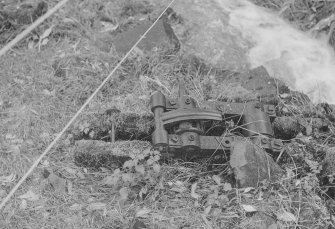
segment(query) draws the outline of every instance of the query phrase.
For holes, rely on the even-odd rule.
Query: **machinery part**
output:
[[[274,133],[272,127],[271,122],[275,117],[275,107],[272,105],[263,105],[256,103],[243,103],[209,102],[205,104],[208,109],[202,109],[196,106],[196,101],[186,94],[186,89],[182,80],[179,86],[179,98],[177,100],[168,99],[160,92],[157,91],[151,95],[151,109],[154,115],[154,123],[155,129],[152,135],[152,143],[156,149],[169,156],[187,158],[198,156],[208,156],[216,153],[229,152],[233,144],[242,140],[242,137],[250,138],[251,141],[269,152],[280,151],[282,147],[282,141],[273,138]],[[224,132],[219,133],[217,136],[205,136],[206,122],[225,122],[233,121],[237,126],[235,129],[240,131],[240,135],[223,136]]]

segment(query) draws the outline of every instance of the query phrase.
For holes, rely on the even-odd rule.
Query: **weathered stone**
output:
[[[233,170],[235,178],[239,187],[257,187],[261,181],[266,180],[273,182],[277,180],[281,176],[283,171],[265,151],[259,147],[245,141],[238,141],[232,146],[232,150],[230,158],[230,165]]]
[[[267,70],[263,67],[259,67],[242,73],[237,73],[224,75],[216,77],[211,95],[212,98],[217,98],[234,100],[246,102],[254,100],[257,100],[268,103],[276,103],[277,99],[277,85],[283,85],[283,83],[269,76]]]
[[[76,142],[75,147],[74,145],[73,150],[75,164],[79,166],[92,168],[97,169],[101,167],[109,168],[113,169],[117,168],[122,167],[125,161],[129,160],[135,154],[140,153],[147,149],[151,148],[150,142],[144,141],[120,141],[113,143],[101,141],[93,140],[81,140]]]
[[[251,217],[245,219],[239,226],[239,228],[252,229],[275,229],[277,228],[277,224],[276,224],[274,219],[271,217],[262,212],[257,212]]]
[[[138,219],[136,219],[134,224],[132,228],[133,229],[144,229],[148,227],[146,226],[145,223]]]
[[[173,7],[175,12],[183,17],[184,24],[180,25],[176,25],[174,28],[177,35],[183,44],[183,52],[186,54],[193,54],[200,58],[205,60],[214,67],[232,70],[239,72],[243,70],[248,69],[249,65],[248,60],[246,55],[250,42],[243,38],[233,29],[229,27],[229,14],[213,1],[207,0],[196,2],[188,0],[176,1]]]
[[[139,43],[138,48],[143,51],[149,52],[156,48],[164,48],[170,50],[178,51],[180,46],[179,47],[179,42],[173,30],[167,21],[163,16],[156,24],[148,33],[145,38]],[[119,54],[124,54],[128,52],[131,48],[139,39],[151,25],[153,23],[149,21],[144,21],[135,27],[128,30],[124,32],[117,34],[113,42],[113,46]]]
[[[279,138],[285,140],[289,140],[296,137],[301,130],[301,127],[298,120],[294,117],[287,117],[283,116],[285,117],[278,117],[274,120],[273,127],[276,139],[277,138]]]

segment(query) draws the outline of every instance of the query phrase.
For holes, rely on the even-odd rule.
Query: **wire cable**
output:
[[[23,31],[18,35],[11,41],[4,46],[0,51],[0,57],[2,56],[9,50],[13,47],[21,40],[26,36],[39,25],[43,22],[49,17],[53,14],[59,9],[66,3],[70,0],[63,0],[58,3],[51,9],[46,13],[39,18]]]
[[[128,57],[140,42],[144,39],[147,34],[154,26],[159,20],[170,6],[174,3],[175,0],[172,0],[169,4],[163,11],[160,15],[154,22],[139,39],[126,54],[116,66],[99,86],[91,95],[77,112],[66,125],[62,130],[50,144],[44,151],[36,160],[34,163],[25,174],[21,178],[18,182],[11,190],[7,196],[3,199],[0,205],[0,211],[3,207],[7,203],[17,190],[38,165],[40,162],[46,155],[55,145],[61,137],[80,114],[91,101],[95,96],[108,81],[115,72]]]

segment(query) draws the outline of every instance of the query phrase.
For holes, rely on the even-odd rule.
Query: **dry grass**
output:
[[[317,174],[309,173],[296,176],[298,163],[306,156],[293,157],[288,152],[280,160],[287,168],[287,176],[276,184],[265,184],[257,189],[237,189],[234,184],[230,187],[231,173],[226,164],[214,165],[211,169],[205,161],[190,163],[184,163],[176,161],[164,164],[154,181],[142,180],[134,185],[120,182],[117,186],[106,185],[105,181],[114,172],[102,167],[97,171],[75,166],[67,141],[63,141],[40,165],[24,184],[15,196],[0,214],[0,228],[130,228],[138,220],[142,221],[150,228],[245,228],[253,213],[246,211],[243,205],[250,205],[270,216],[277,218],[287,212],[292,213],[297,219],[277,221],[279,228],[331,228],[329,215],[325,203],[318,195],[321,189],[315,179]],[[61,129],[114,66],[120,58],[110,48],[109,37],[99,32],[104,28],[97,19],[106,13],[121,24],[126,24],[127,18],[120,16],[121,8],[134,1],[92,1],[86,0],[73,2],[37,29],[35,33],[40,34],[53,25],[53,32],[48,43],[40,48],[27,49],[29,41],[34,40],[32,35],[18,47],[0,60],[0,88],[0,199],[5,196],[17,181],[27,170],[37,156]],[[178,55],[167,55],[161,50],[148,58],[136,54],[122,66],[113,79],[99,94],[78,121],[80,123],[88,115],[100,113],[114,106],[124,112],[150,113],[148,101],[151,92],[157,89],[170,96],[175,97],[177,92],[178,76],[186,76],[186,81],[192,97],[201,105],[207,97],[206,85],[215,74],[214,70],[191,69],[187,62],[182,65],[183,57]],[[301,6],[302,1],[295,0],[293,4],[283,1],[257,1],[262,5],[279,10],[290,19],[298,16],[289,10],[306,9]],[[281,101],[291,114],[302,115],[301,107],[306,107],[306,103],[299,100],[300,105]],[[122,187],[128,188],[130,198],[123,201],[119,192]],[[46,177],[49,172],[60,178],[56,181]],[[138,194],[145,186],[149,190],[140,198]],[[18,198],[30,190],[35,194],[24,198]],[[306,17],[301,17],[297,22],[305,27]],[[161,8],[157,6],[154,10],[154,16]],[[190,190],[196,182],[196,189]],[[229,96],[229,91],[225,91],[225,95]]]
[[[323,0],[319,1],[310,0],[304,1],[306,0],[250,0],[260,6],[272,9],[278,11],[281,15],[281,16],[289,21],[300,29],[304,30],[308,30],[314,27],[318,23],[322,20],[327,18],[333,14],[335,9],[335,3],[332,1]],[[330,30],[330,23],[326,29]]]

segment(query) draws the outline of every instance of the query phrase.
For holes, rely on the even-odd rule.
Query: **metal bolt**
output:
[[[194,141],[195,137],[194,139],[194,135],[191,135],[188,137],[189,141]]]
[[[191,99],[190,98],[186,98],[185,101],[186,104],[190,104],[191,103]]]
[[[226,147],[230,147],[231,145],[231,143],[229,139],[227,139],[225,140],[223,145]]]
[[[176,143],[177,141],[178,143],[178,137],[177,136],[173,136],[171,139],[172,141]]]
[[[171,100],[169,101],[172,106],[175,105],[176,105],[176,101],[175,100]]]

